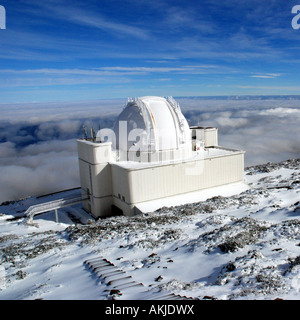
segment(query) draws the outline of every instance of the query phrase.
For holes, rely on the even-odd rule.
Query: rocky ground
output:
[[[120,216],[94,221],[90,220],[87,224],[74,223],[70,220],[57,225],[52,222],[45,223],[38,229],[24,225],[23,218],[15,219],[32,199],[2,204],[0,208],[1,233],[0,242],[0,277],[2,269],[2,288],[0,284],[0,299],[19,297],[22,290],[22,282],[29,285],[30,270],[36,267],[41,258],[53,257],[50,265],[64,265],[64,258],[77,252],[89,252],[102,255],[126,271],[150,290],[165,290],[199,299],[299,299],[300,290],[300,158],[276,163],[270,163],[246,168],[246,179],[249,189],[239,194],[228,197],[216,196],[201,202],[168,208],[164,207],[154,212],[130,218]],[[53,280],[50,276],[46,284],[52,288],[42,291],[36,290],[34,297],[49,298],[54,294],[58,284],[50,286]],[[98,298],[106,297],[100,291]],[[25,294],[25,298],[31,298],[32,294]],[[132,296],[123,298],[136,299],[133,293]],[[95,285],[94,289],[103,290]],[[64,286],[62,279],[59,285]]]

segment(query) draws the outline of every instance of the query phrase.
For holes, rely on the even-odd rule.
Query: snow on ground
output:
[[[42,214],[34,219],[40,228],[24,224],[24,218],[17,218],[33,203],[49,201],[68,195],[72,195],[73,191],[41,198],[30,198],[11,203],[6,203],[0,206],[0,299],[109,299],[106,283],[102,282],[82,263],[87,259],[102,256],[121,268],[136,281],[144,284],[143,288],[124,292],[118,299],[151,299],[155,292],[162,290],[199,299],[300,299],[300,188],[300,159],[274,164],[270,163],[248,168],[245,173],[245,180],[249,187],[211,197],[207,193],[204,198],[192,199],[195,203],[181,204],[171,207],[164,207],[153,212],[130,218],[124,217],[113,217],[96,221],[88,220],[88,216],[77,206],[59,210],[59,223],[56,223],[54,213]]]

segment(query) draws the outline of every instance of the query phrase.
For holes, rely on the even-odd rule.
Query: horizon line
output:
[[[236,98],[247,98],[251,99],[258,98],[266,98],[270,99],[275,98],[295,98],[300,100],[300,94],[279,94],[275,95],[265,94],[241,94],[243,95],[235,94],[231,94],[229,95],[193,95],[175,96],[171,96],[176,99],[189,98],[207,99],[220,98],[226,98],[230,100],[239,100]],[[83,100],[79,99],[80,100],[69,100],[35,101],[12,102],[1,103],[0,101],[0,106],[7,105],[33,104],[40,104],[47,103],[45,104],[68,103],[75,103],[90,102],[105,101],[122,100],[126,100],[133,97],[119,97],[117,98],[103,98]],[[144,94],[140,96],[145,96]],[[156,96],[161,96],[160,94]]]

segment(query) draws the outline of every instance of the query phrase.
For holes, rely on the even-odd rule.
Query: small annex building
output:
[[[89,198],[83,202],[83,208],[95,218],[109,216],[118,213],[122,213],[127,216],[136,215],[142,211],[138,208],[142,203],[189,193],[215,187],[244,181],[244,151],[222,147],[218,145],[218,129],[210,127],[189,127],[188,123],[181,111],[179,104],[171,97],[166,98],[151,96],[130,99],[116,121],[113,129],[104,128],[98,131],[96,135],[89,138],[77,140],[82,195]]]

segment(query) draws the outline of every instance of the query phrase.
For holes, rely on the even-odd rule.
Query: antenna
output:
[[[91,128],[91,138],[94,143],[95,141],[95,132],[93,128]]]
[[[83,124],[84,138],[86,141],[88,137],[87,136],[86,128]]]

